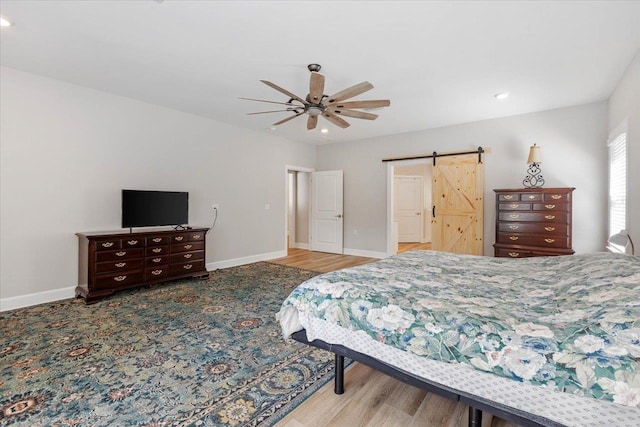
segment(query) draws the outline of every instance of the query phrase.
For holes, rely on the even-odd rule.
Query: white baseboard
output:
[[[387,257],[386,253],[384,252],[371,251],[355,249],[345,248],[343,250],[344,255],[348,255],[366,257],[373,258],[382,259]]]
[[[308,243],[294,243],[293,247],[296,248],[308,250],[309,248],[309,247]]]
[[[54,290],[35,293],[13,297],[5,298],[0,299],[0,311],[5,311],[17,309],[44,303],[47,303],[64,299],[73,298],[75,295],[75,287],[68,287]]]
[[[281,250],[281,251],[259,254],[246,257],[239,258],[220,261],[215,262],[206,264],[207,271],[212,271],[218,269],[226,268],[258,262],[287,256],[287,250]]]

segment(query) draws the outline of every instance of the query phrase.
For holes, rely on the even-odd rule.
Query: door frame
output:
[[[289,172],[301,172],[310,173],[315,172],[315,169],[306,167],[291,165],[285,165],[284,184],[285,191],[284,212],[284,235],[283,239],[284,245],[284,250],[286,254],[288,251],[287,243],[288,227],[287,227],[289,200]],[[308,202],[309,200],[308,213],[308,224],[309,222],[308,232],[310,235],[311,229],[311,207],[312,201],[309,193]],[[307,242],[309,242],[309,235],[307,235]],[[310,194],[311,189],[308,189]]]

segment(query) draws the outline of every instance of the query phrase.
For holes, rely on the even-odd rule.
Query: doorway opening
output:
[[[286,182],[285,186],[286,190],[285,225],[285,252],[291,248],[304,249],[309,249],[309,244],[311,205],[311,199],[310,195],[311,191],[311,174],[314,169],[294,166],[286,166]]]

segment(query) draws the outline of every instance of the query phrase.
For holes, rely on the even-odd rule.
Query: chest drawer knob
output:
[[[156,276],[161,274],[164,271],[160,269],[158,270],[154,270],[150,273]]]
[[[555,230],[555,227],[545,227],[545,230],[549,232],[551,232]]]
[[[184,237],[182,236],[176,236],[175,239],[177,241],[182,241]]]
[[[126,255],[126,251],[119,251],[121,252],[116,252],[115,255],[119,257],[125,256]]]
[[[198,234],[194,235],[192,235],[192,239],[197,240],[199,240],[202,236]]]
[[[549,204],[545,205],[545,208],[550,209],[554,209],[555,207],[555,205],[553,204]]]
[[[517,225],[509,225],[509,228],[512,230],[516,230],[520,227]]]
[[[532,200],[533,199],[535,199],[535,196],[533,195],[529,195],[528,198]]]
[[[158,243],[162,241],[162,238],[153,238],[152,241],[156,243]]]
[[[127,242],[128,244],[132,246],[137,244],[139,242],[136,240],[131,240]]]
[[[551,220],[555,218],[555,215],[546,215],[545,218],[549,220]]]
[[[505,200],[510,200],[514,197],[511,195],[505,195],[503,196]]]
[[[122,276],[118,276],[114,277],[114,280],[118,282],[120,282],[124,281],[127,277],[126,275],[120,275]]]
[[[555,195],[551,195],[551,198],[555,200],[558,200],[562,198],[562,195],[561,195],[553,194]]]
[[[517,252],[509,252],[509,254],[508,252],[509,256],[515,258],[519,256],[519,253]]]
[[[183,266],[183,269],[187,269],[188,270],[192,268],[192,264],[187,264]]]
[[[103,244],[102,242],[102,247],[108,248],[113,246],[114,243],[112,242],[104,242]]]
[[[156,258],[152,259],[152,262],[157,263],[161,262],[162,258]]]
[[[160,253],[162,250],[162,248],[155,248],[151,250],[153,251],[152,252],[156,253]]]
[[[550,244],[555,242],[555,239],[546,238],[545,241],[545,242]]]
[[[191,258],[193,254],[184,254],[184,258],[187,259]]]
[[[519,214],[510,214],[509,217],[513,219],[517,219],[519,216]]]
[[[519,204],[513,203],[509,205],[511,206],[510,207],[514,209],[519,207]]]
[[[127,265],[126,264],[125,262],[120,262],[122,263],[116,263],[115,266],[119,268],[121,268]]]
[[[509,239],[513,241],[519,240],[518,239],[519,237],[517,236],[510,236]]]

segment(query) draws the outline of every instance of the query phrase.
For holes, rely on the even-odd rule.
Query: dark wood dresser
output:
[[[544,256],[567,255],[573,254],[572,245],[572,229],[571,225],[572,215],[572,193],[575,188],[538,188],[534,189],[496,189],[496,237],[494,247],[495,257],[510,257],[514,258]]]
[[[207,277],[208,273],[205,266],[206,254],[206,228],[194,228],[187,230],[159,230],[128,233],[124,232],[77,233],[79,240],[79,281],[75,291],[77,296],[84,297],[87,304],[92,303],[117,291],[186,277]]]

